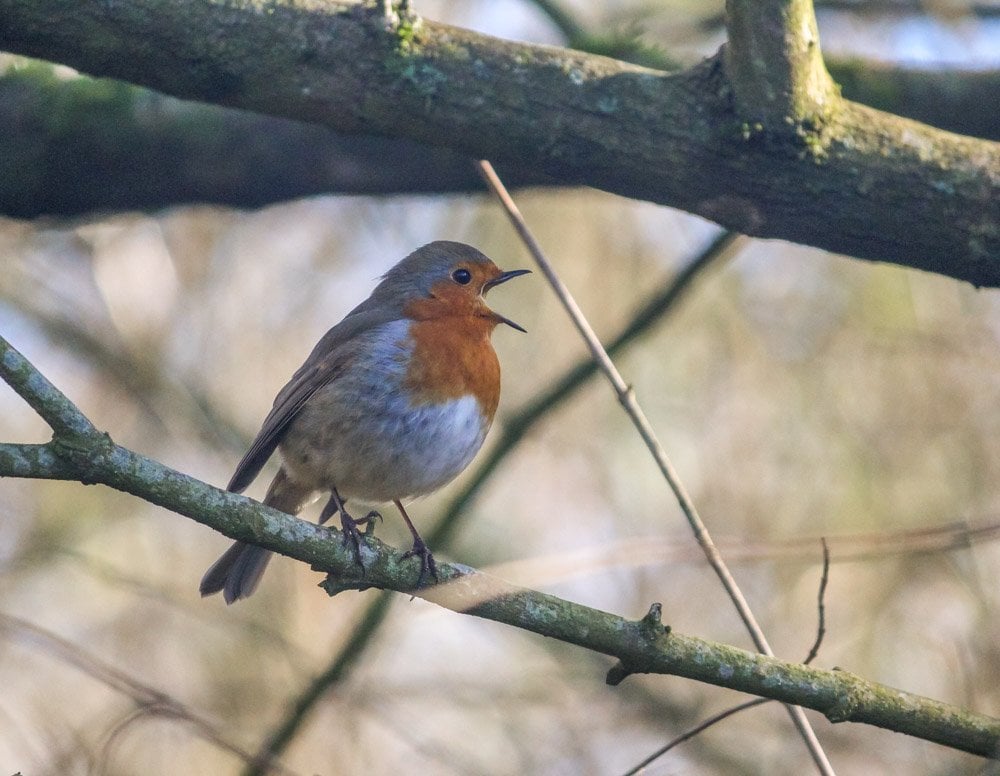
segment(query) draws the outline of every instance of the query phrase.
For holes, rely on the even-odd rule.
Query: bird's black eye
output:
[[[472,280],[472,274],[467,268],[459,268],[454,271],[451,276],[455,282],[461,285],[466,285]]]

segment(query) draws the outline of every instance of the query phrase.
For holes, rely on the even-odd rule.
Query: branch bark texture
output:
[[[177,96],[316,123],[341,131],[404,138],[481,158],[534,168],[558,182],[591,186],[688,210],[750,235],[781,238],[855,256],[925,269],[988,286],[1000,286],[1000,230],[996,206],[1000,177],[1000,145],[958,136],[843,100],[832,90],[820,111],[788,114],[787,121],[762,120],[749,91],[731,80],[733,61],[719,55],[688,71],[672,75],[574,51],[504,41],[428,21],[410,19],[392,24],[369,6],[344,3],[180,0],[170,3],[143,0],[118,4],[87,0],[69,4],[56,0],[0,0],[0,48],[68,64],[92,74],[122,79]],[[804,94],[826,90],[807,79]]]
[[[617,658],[619,662],[608,674],[608,683],[616,684],[634,672],[672,674],[817,710],[833,722],[850,721],[872,724],[987,757],[1000,757],[1000,721],[869,681],[843,671],[830,671],[788,662],[671,631],[660,622],[658,604],[637,622],[508,583],[459,564],[439,564],[440,585],[416,591],[417,595],[452,610],[501,622]],[[329,575],[324,585],[330,594],[370,587],[410,593],[419,569],[405,554],[369,536],[361,547],[365,568],[363,577],[335,530],[291,517],[247,498],[207,485],[118,445],[96,428],[10,344],[0,337],[0,376],[57,429],[53,441],[43,445],[0,444],[0,476],[71,480],[108,485],[187,516],[234,539],[251,542],[302,561]]]

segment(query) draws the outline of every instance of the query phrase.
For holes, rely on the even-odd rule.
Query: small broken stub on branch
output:
[[[648,638],[658,638],[670,634],[670,627],[662,624],[662,603],[656,602],[651,605],[647,614],[636,623]],[[623,660],[610,669],[606,677],[606,684],[616,686],[626,679],[630,675],[636,672],[633,668],[629,667]]]
[[[658,636],[669,632],[669,626],[663,626],[662,621],[662,603],[656,602],[650,605],[649,612],[638,622],[646,628],[651,630]]]
[[[328,574],[324,580],[318,585],[332,597],[340,593],[348,591],[364,591],[374,586],[360,579],[351,579],[338,577],[332,574]]]

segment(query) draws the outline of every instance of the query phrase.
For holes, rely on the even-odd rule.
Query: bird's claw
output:
[[[345,548],[350,548],[354,556],[355,562],[360,567],[363,578],[365,572],[365,568],[361,554],[360,547],[362,536],[357,527],[358,522],[363,522],[368,520],[370,516],[366,516],[362,521],[355,521],[345,510],[341,510],[342,539],[342,543]]]
[[[414,589],[419,589],[423,587],[429,575],[433,579],[435,583],[439,583],[435,560],[431,552],[424,542],[418,538],[414,543],[413,547],[402,556],[404,560],[410,557],[419,557],[421,562],[420,572]]]
[[[355,521],[357,525],[364,524],[365,526],[364,536],[370,536],[374,535],[375,523],[383,521],[383,516],[376,509],[368,512],[365,516]]]

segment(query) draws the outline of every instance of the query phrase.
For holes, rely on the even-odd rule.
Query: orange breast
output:
[[[498,359],[489,338],[495,324],[481,317],[470,315],[414,320],[410,326],[410,334],[414,347],[405,378],[405,385],[412,393],[415,403],[437,403],[470,395],[476,398],[487,420],[492,420],[498,404],[500,387],[500,369]]]

